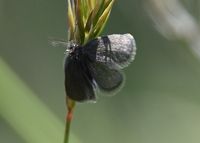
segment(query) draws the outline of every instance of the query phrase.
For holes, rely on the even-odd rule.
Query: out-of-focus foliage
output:
[[[169,1],[161,0],[149,0],[149,1],[146,6],[147,9],[152,19],[155,23],[156,27],[159,31],[160,32],[169,39],[180,39],[185,41],[197,57],[200,58],[200,27],[198,23],[198,18],[193,16],[189,12],[183,5],[180,1],[176,0],[167,0]],[[200,6],[199,2],[195,1],[194,1],[190,3],[195,3],[197,6]],[[198,10],[196,13],[199,14]],[[194,8],[199,9],[199,7]]]
[[[126,80],[125,86],[115,97],[108,97],[100,96],[96,104],[78,104],[76,109],[74,121],[72,125],[72,133],[83,142],[92,143],[100,143],[104,142],[113,143],[123,142],[132,143],[200,143],[200,119],[200,64],[199,59],[194,56],[190,49],[191,45],[188,43],[187,38],[179,38],[191,35],[172,34],[167,40],[155,27],[157,26],[149,15],[154,16],[155,13],[148,11],[152,6],[155,12],[159,5],[163,1],[143,0],[127,0],[125,1],[117,1],[114,5],[104,34],[121,33],[132,33],[135,37],[138,49],[136,60],[125,70]],[[51,48],[48,44],[48,37],[54,37],[64,39],[67,37],[66,21],[66,5],[65,1],[41,0],[26,0],[16,1],[0,0],[0,56],[20,79],[24,84],[32,90],[40,101],[39,102],[45,104],[50,112],[56,115],[59,120],[60,124],[64,124],[65,112],[65,97],[63,81],[63,71],[62,62],[64,49],[59,49]],[[22,133],[18,131],[22,128],[16,121],[10,124],[10,120],[2,116],[2,109],[1,107],[0,126],[0,142],[7,143],[11,142],[20,143],[26,142],[23,137],[27,132]],[[195,22],[195,26],[199,27],[199,0],[182,0],[175,3],[181,5],[181,11],[177,11],[180,16],[182,10],[188,14]],[[24,90],[13,94],[7,94],[0,89],[0,97],[8,97],[17,101],[10,105],[14,112],[18,110],[17,106],[24,105],[15,98],[21,97],[20,92],[24,92]],[[4,73],[5,77],[0,79],[1,87],[8,93],[14,92],[14,87],[3,87],[7,84],[12,85],[4,79],[16,79]],[[41,118],[50,117],[42,114],[41,106],[38,106],[37,112]],[[15,117],[23,120],[23,114],[13,114]],[[166,5],[160,7],[161,12],[166,9]],[[165,21],[165,19],[160,12],[157,15]],[[45,134],[42,130],[38,130],[38,135]],[[12,83],[18,90],[19,84]],[[12,125],[16,126],[20,129],[16,130]],[[194,22],[189,20],[182,23]],[[49,124],[52,119],[46,120]],[[32,104],[37,105],[33,99]],[[177,22],[178,18],[172,18]],[[162,23],[166,25],[169,23]],[[2,67],[0,64],[0,71]],[[172,12],[170,9],[171,7],[167,7]]]
[[[35,96],[27,86],[23,84],[21,80],[16,77],[15,73],[13,73],[11,69],[7,66],[0,57],[0,68],[1,66],[0,75],[1,78],[0,83],[0,89],[1,93],[0,100],[0,116],[15,130],[18,135],[28,143],[42,143],[47,142],[49,143],[62,142],[63,135],[62,131],[64,131],[64,126],[52,112]],[[72,141],[78,143],[77,139],[73,136]]]

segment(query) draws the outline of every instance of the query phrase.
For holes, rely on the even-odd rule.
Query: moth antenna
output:
[[[69,45],[69,42],[65,41],[66,40],[52,38],[48,38],[49,44],[54,47],[60,47],[65,48],[69,47],[70,43]]]

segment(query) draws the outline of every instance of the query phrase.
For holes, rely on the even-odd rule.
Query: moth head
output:
[[[68,44],[68,45],[65,52],[66,54],[69,53],[70,54],[75,52],[75,51],[79,46],[76,42],[72,41],[71,40]]]

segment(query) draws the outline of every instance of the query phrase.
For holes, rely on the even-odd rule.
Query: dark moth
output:
[[[114,34],[106,36],[99,37],[90,41],[86,44],[82,46],[73,44],[67,47],[67,54],[65,60],[64,66],[65,74],[65,87],[66,93],[69,98],[80,102],[94,100],[96,99],[95,91],[98,87],[101,91],[110,92],[118,88],[122,84],[123,80],[123,76],[120,70],[127,66],[134,58],[136,54],[136,48],[135,41],[132,35],[128,34]]]

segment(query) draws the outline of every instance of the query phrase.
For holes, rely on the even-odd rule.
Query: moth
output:
[[[66,52],[66,56],[64,62],[65,84],[65,89],[67,96],[71,99],[79,102],[90,101],[96,101],[96,89],[100,89],[100,91],[108,92],[109,93],[117,89],[122,85],[124,78],[121,70],[126,67],[134,60],[136,53],[136,46],[134,38],[131,34],[113,34],[96,38],[90,41],[84,45],[80,45],[73,43],[67,46]]]

